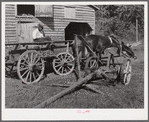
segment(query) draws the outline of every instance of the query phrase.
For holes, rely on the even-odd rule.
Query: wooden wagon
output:
[[[117,49],[113,47],[108,48],[104,51],[104,55],[99,60],[99,55],[97,54],[93,51],[88,43],[81,35],[75,35],[75,39],[73,40],[64,41],[46,42],[21,43],[10,44],[6,44],[6,48],[10,49],[5,57],[6,62],[5,65],[6,73],[8,73],[7,69],[12,70],[14,66],[17,66],[17,73],[19,77],[24,83],[29,84],[38,82],[42,77],[44,73],[45,67],[45,62],[47,62],[46,58],[50,58],[50,63],[52,63],[54,71],[59,75],[67,75],[74,71],[76,72],[77,70],[77,74],[78,78],[83,77],[84,77],[90,73],[98,69],[102,72],[102,77],[106,79],[121,80],[122,78],[122,82],[126,85],[129,84],[131,77],[131,61],[129,55],[125,54],[122,52],[119,54],[116,53]],[[57,48],[66,48],[66,51],[58,53],[59,54],[54,54],[54,50]],[[71,54],[69,49],[72,45],[75,46],[75,51],[76,55],[75,57],[72,53]],[[83,48],[82,46],[80,51],[79,48],[78,40],[82,42]],[[59,44],[61,43],[65,43],[65,45],[61,46],[55,44]],[[86,56],[85,54],[86,49],[88,52]],[[124,63],[123,61],[124,57],[126,62]],[[82,76],[81,71],[84,71],[83,75]],[[13,46],[12,50],[10,47]],[[121,59],[122,60],[117,60],[117,59]],[[20,48],[18,47],[23,46]]]
[[[57,74],[62,75],[67,75],[73,71],[74,67],[74,57],[68,52],[69,48],[70,47],[73,40],[69,40],[67,41],[47,42],[39,42],[25,43],[21,43],[5,44],[6,49],[5,62],[6,62],[5,65],[6,74],[8,74],[9,75],[13,69],[13,68],[17,66],[17,73],[19,77],[24,83],[29,84],[38,82],[42,77],[44,73],[45,67],[45,63],[50,60],[51,61],[47,63],[51,63],[53,64],[53,68]],[[56,55],[54,51],[54,50],[58,48],[66,48],[66,51],[58,54]],[[61,43],[63,43],[68,43],[65,45]]]

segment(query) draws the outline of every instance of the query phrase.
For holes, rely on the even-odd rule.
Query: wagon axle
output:
[[[28,67],[29,67],[29,71],[34,71],[36,67],[35,64],[31,63],[30,63]]]

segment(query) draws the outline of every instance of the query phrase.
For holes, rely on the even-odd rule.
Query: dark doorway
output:
[[[91,34],[89,33],[93,30],[92,29],[88,23],[82,23],[74,22],[70,22],[69,24],[65,29],[65,40],[73,40],[74,38],[74,34],[76,34],[81,35],[85,37],[87,33],[88,34]]]

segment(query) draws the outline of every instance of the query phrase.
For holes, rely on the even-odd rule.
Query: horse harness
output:
[[[109,45],[111,46],[107,47],[107,49],[110,48],[115,47],[119,49],[119,53],[121,54],[122,50],[122,42],[117,40],[116,38],[115,40],[115,37],[108,36],[109,39],[111,44]],[[119,47],[115,46],[113,46],[114,42],[112,41],[114,41],[119,44]]]

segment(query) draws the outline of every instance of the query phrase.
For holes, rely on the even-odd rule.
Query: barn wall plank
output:
[[[15,11],[16,13],[15,9],[15,5],[11,4],[6,4],[5,7],[5,38],[6,42],[10,41],[8,42],[13,41],[13,43],[16,39],[16,26],[17,22],[16,24]]]
[[[46,16],[47,17],[51,16],[50,17],[54,16],[53,15],[53,5],[35,5],[35,16],[37,17],[41,17],[39,16],[44,17]]]
[[[61,7],[63,6],[57,6],[59,5],[55,6],[54,7],[54,13],[57,13],[55,14],[54,15],[54,19],[55,17],[54,23],[55,29],[59,28],[63,28],[63,29],[71,22],[86,22],[91,26],[94,31],[95,29],[95,13],[94,9],[88,6],[84,5],[72,5],[72,7],[75,7],[76,12],[75,19],[70,19],[64,18],[64,13],[65,15],[64,10],[65,6]]]

